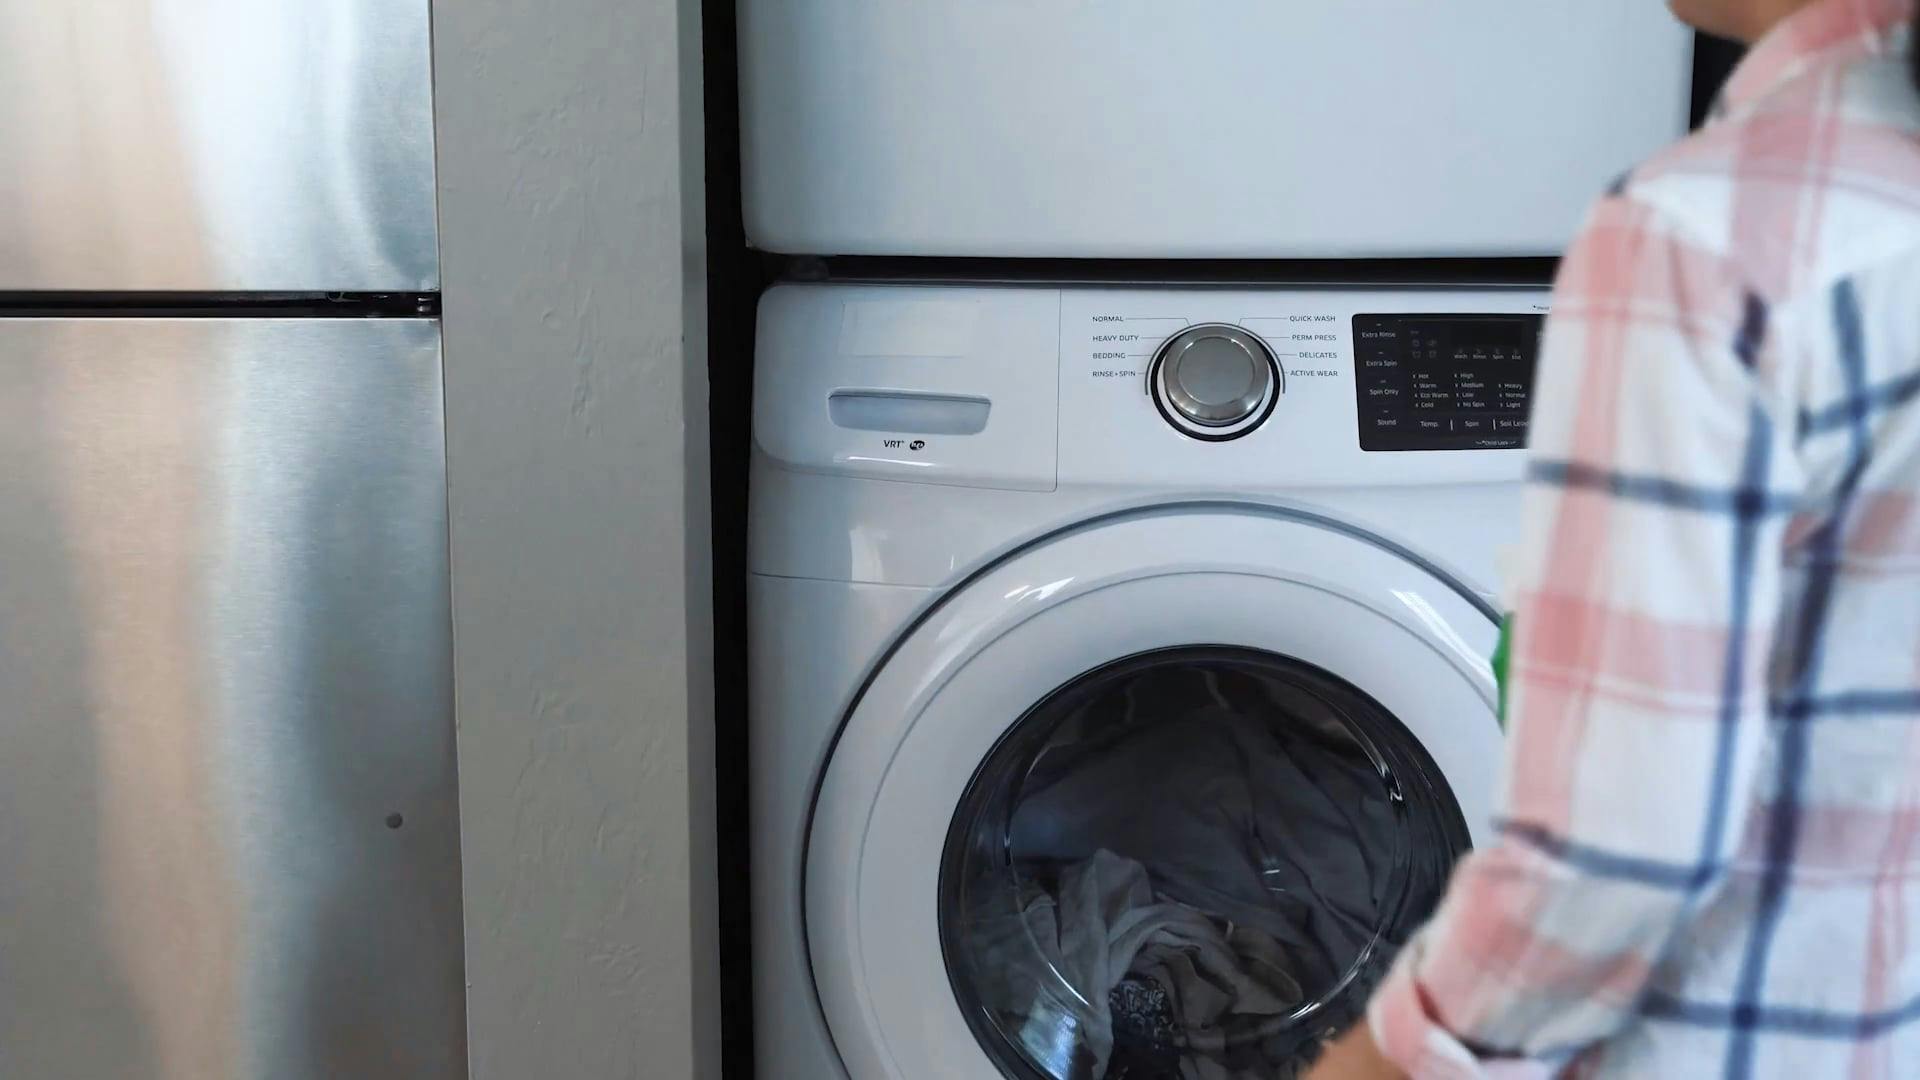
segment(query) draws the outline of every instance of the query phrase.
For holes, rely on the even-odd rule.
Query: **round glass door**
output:
[[[1436,905],[1454,861],[1469,843],[1465,820],[1430,756],[1382,706],[1346,682],[1302,663],[1248,648],[1196,647],[1159,650],[1110,664],[1060,687],[1013,725],[977,770],[947,831],[940,876],[940,933],[954,992],[981,1043],[1006,1075],[1024,1080],[1139,1080],[1292,1076],[1314,1056],[1322,1039],[1355,1019],[1401,941]]]
[[[1154,1077],[1283,1078],[1323,1035],[1353,1016],[1394,949],[1429,910],[1449,866],[1489,819],[1501,747],[1489,662],[1497,628],[1483,608],[1429,568],[1379,543],[1274,510],[1241,507],[1120,517],[1025,548],[943,600],[877,664],[828,756],[807,828],[803,909],[807,952],[822,1013],[851,1080],[1146,1080]]]

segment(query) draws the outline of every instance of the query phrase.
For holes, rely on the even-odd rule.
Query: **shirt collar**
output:
[[[1717,104],[1716,114],[1723,115],[1744,108],[1808,69],[1863,53],[1881,52],[1915,17],[1916,0],[1815,0],[1777,25],[1755,45],[1732,74]]]

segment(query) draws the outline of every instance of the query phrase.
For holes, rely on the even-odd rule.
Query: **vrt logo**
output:
[[[907,448],[911,451],[918,452],[924,450],[927,444],[924,440],[916,439],[911,442]]]

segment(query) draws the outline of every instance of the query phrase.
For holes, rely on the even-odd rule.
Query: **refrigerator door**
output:
[[[425,320],[20,319],[0,320],[0,1003],[0,1076],[16,1079],[143,1076],[168,1080],[462,1078],[465,1074],[462,932],[451,687],[449,584],[438,328]]]
[[[0,0],[0,291],[430,291],[438,285],[430,88],[429,0]]]
[[[1559,252],[1588,204],[1621,172],[1686,129],[1692,36],[1654,0],[1320,0],[1208,0],[739,0],[745,227],[756,246],[781,253],[828,255],[1210,258],[1543,255]]]

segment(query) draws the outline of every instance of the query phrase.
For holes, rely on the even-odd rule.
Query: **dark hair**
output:
[[[1911,30],[1908,62],[1910,76],[1918,90],[1920,87],[1920,24],[1916,24]]]

